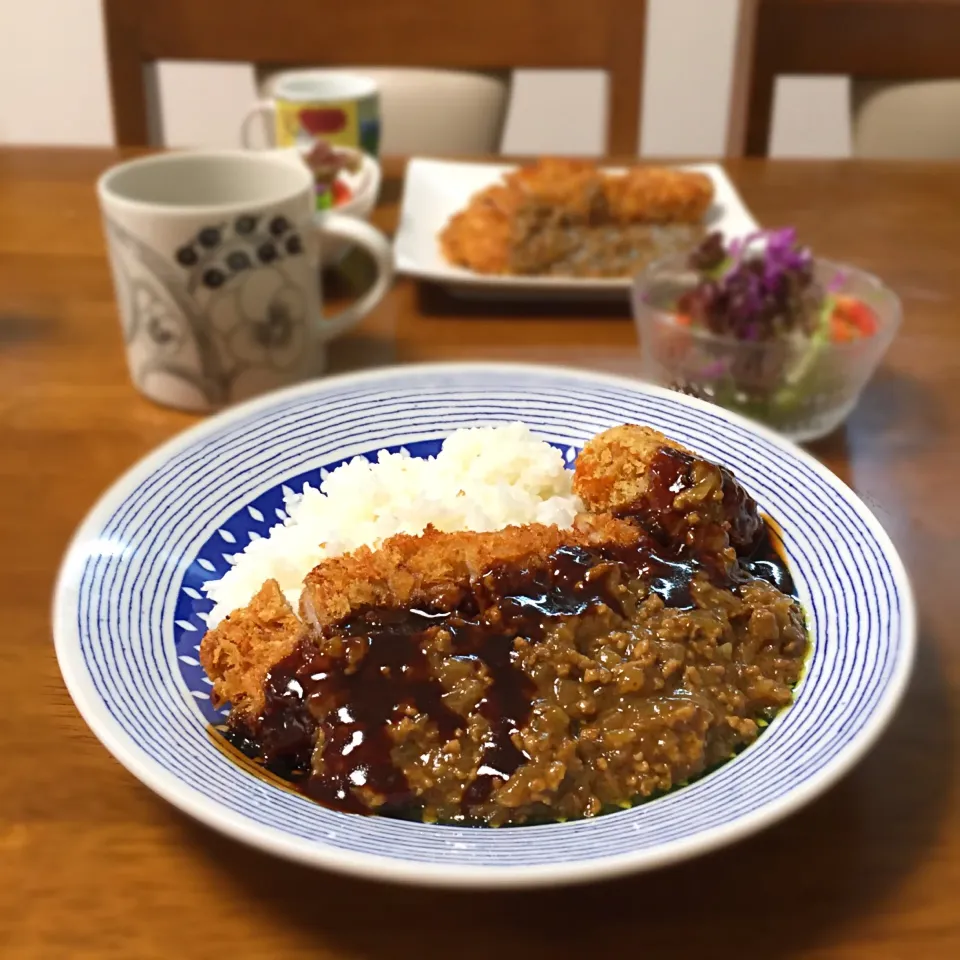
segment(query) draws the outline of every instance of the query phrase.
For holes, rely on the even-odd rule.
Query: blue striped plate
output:
[[[132,469],[100,499],[78,531],[59,572],[54,613],[56,648],[63,675],[80,712],[106,747],[143,782],[187,813],[225,833],[293,860],[375,878],[440,885],[513,886],[580,881],[664,865],[727,844],[778,820],[826,789],[860,758],[888,723],[906,685],[915,645],[915,611],[908,578],[888,537],[861,500],[799,448],[714,406],[630,380],[558,368],[502,365],[430,365],[319,380],[230,409],[175,438]],[[793,706],[780,714],[755,744],[710,775],[650,803],[590,820],[496,830],[419,824],[333,812],[248,773],[222,753],[206,731],[217,719],[196,654],[208,608],[198,585],[225,570],[229,555],[275,524],[284,485],[297,488],[349,457],[403,445],[416,455],[435,453],[441,439],[455,428],[520,420],[572,457],[586,438],[616,423],[646,423],[731,468],[779,525],[814,636],[812,654]]]

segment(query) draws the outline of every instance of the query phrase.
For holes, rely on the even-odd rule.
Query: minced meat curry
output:
[[[231,703],[228,737],[242,751],[326,806],[348,812],[385,814],[445,823],[514,824],[597,815],[674,787],[719,763],[756,738],[762,726],[790,701],[807,651],[807,635],[790,579],[755,503],[726,469],[701,459],[649,428],[624,425],[588,442],[577,461],[574,487],[588,509],[569,531],[535,524],[489,533],[440,533],[392,537],[376,550],[365,548],[322,562],[306,579],[297,617],[274,582],[204,637],[200,653],[217,701]]]

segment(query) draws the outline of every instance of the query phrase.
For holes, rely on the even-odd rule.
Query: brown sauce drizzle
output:
[[[674,448],[662,447],[652,460],[647,472],[649,479],[647,491],[640,500],[617,512],[621,517],[634,517],[660,544],[691,556],[700,562],[709,561],[729,543],[740,557],[749,555],[765,533],[765,525],[752,498],[725,467],[701,460]],[[689,524],[687,507],[676,508],[675,503],[678,497],[692,490],[698,483],[717,480],[711,475],[715,470],[720,480],[720,499],[698,507],[699,521],[694,527]]]
[[[516,638],[538,641],[550,619],[584,614],[602,602],[622,613],[609,576],[593,569],[603,564],[622,578],[642,579],[669,607],[692,608],[691,581],[697,573],[730,590],[754,577],[765,580],[792,595],[793,581],[754,502],[722,467],[722,499],[716,498],[713,512],[691,527],[673,505],[676,496],[697,482],[697,461],[685,454],[663,448],[650,469],[654,480],[644,500],[623,513],[636,518],[651,535],[633,547],[562,548],[534,567],[502,567],[490,571],[452,603],[451,609],[369,609],[356,613],[333,631],[343,642],[343,654],[333,658],[306,641],[270,671],[265,688],[265,706],[254,731],[235,726],[225,736],[238,749],[315,800],[338,811],[371,813],[356,792],[369,789],[381,799],[379,814],[416,818],[422,810],[402,771],[392,762],[389,726],[412,714],[427,715],[444,741],[455,737],[466,721],[444,703],[444,687],[431,673],[423,641],[428,632],[441,628],[449,632],[454,656],[481,661],[490,680],[478,709],[490,726],[477,777],[465,790],[463,814],[489,797],[497,780],[506,781],[528,759],[513,739],[530,718],[534,693],[532,681],[514,665]],[[740,557],[719,556],[714,546],[728,537]],[[319,758],[322,774],[311,772]]]
[[[740,567],[750,577],[768,582],[787,595],[796,598],[798,594],[796,586],[785,558],[785,551],[779,527],[770,517],[763,517],[763,531],[749,557],[740,559]]]

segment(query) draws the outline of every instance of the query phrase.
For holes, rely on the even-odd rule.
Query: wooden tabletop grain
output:
[[[0,149],[0,679],[2,774],[0,793],[0,956],[21,958],[317,957],[336,958],[555,958],[559,957],[916,959],[960,957],[960,793],[958,785],[960,690],[960,296],[960,165],[738,161],[728,170],[762,223],[794,224],[819,253],[875,271],[901,294],[906,312],[902,332],[845,428],[811,448],[871,505],[897,544],[914,579],[922,620],[916,673],[897,718],[871,755],[823,799],[754,839],[679,868],[587,888],[524,894],[447,894],[364,883],[292,866],[220,837],[177,812],[130,776],[89,733],[64,689],[52,651],[49,611],[54,575],[70,533],[97,496],[125,467],[196,418],[157,407],[137,394],[128,380],[92,185],[97,174],[119,156],[110,151]],[[636,337],[625,306],[554,308],[469,306],[402,279],[384,303],[331,353],[335,370],[431,359],[509,359],[562,362],[628,374],[637,371]],[[376,221],[387,230],[395,224],[399,165],[393,163]]]

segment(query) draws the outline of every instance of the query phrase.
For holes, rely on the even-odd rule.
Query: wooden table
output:
[[[142,400],[128,381],[92,185],[94,177],[118,155],[104,151],[4,150],[0,152],[0,582],[3,616],[0,742],[5,763],[0,791],[0,955],[6,957],[161,958],[178,957],[549,958],[575,956],[882,959],[960,957],[960,808],[957,771],[960,698],[960,500],[957,493],[960,444],[960,165],[748,162],[730,164],[729,171],[762,222],[795,224],[818,251],[874,270],[903,295],[906,317],[903,330],[847,427],[813,449],[875,508],[912,570],[922,615],[917,671],[898,717],[871,756],[826,797],[753,840],[678,868],[589,888],[527,894],[450,894],[377,886],[291,866],[222,838],[179,814],[124,771],[87,731],[62,685],[50,642],[49,607],[54,575],[69,534],[102,489],[138,457],[195,419]],[[637,365],[635,334],[625,308],[557,311],[464,307],[402,279],[382,306],[332,351],[335,369],[414,360],[480,358],[556,361],[630,374]],[[378,223],[388,229],[395,223],[398,165],[393,165]]]

